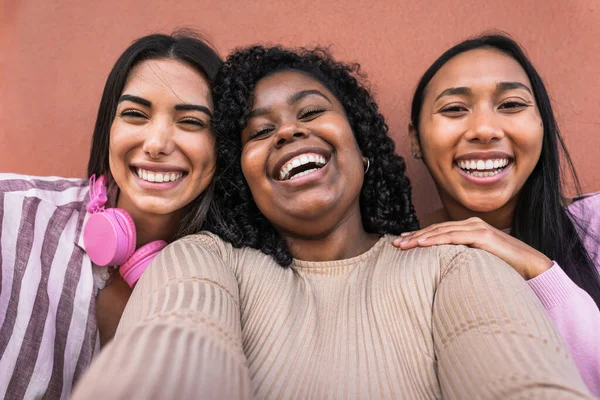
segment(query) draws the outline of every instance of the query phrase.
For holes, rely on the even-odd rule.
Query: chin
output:
[[[503,207],[507,202],[498,201],[498,199],[494,199],[492,200],[485,200],[475,201],[461,202],[464,207],[474,212],[481,213],[486,213],[493,212]]]
[[[173,207],[166,204],[165,203],[164,199],[154,199],[151,200],[139,202],[136,206],[139,211],[143,213],[154,215],[164,215],[172,213],[178,210]]]

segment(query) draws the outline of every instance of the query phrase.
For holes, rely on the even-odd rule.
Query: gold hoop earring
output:
[[[368,171],[370,167],[370,161],[368,157],[366,157],[367,163],[366,167],[365,168],[364,173],[365,175]]]

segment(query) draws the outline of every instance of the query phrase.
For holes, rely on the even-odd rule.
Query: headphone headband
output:
[[[107,200],[106,187],[104,183],[104,176],[102,175],[97,179],[94,173],[89,180],[89,188],[90,200],[85,209],[90,213],[96,213],[104,211],[104,206]]]

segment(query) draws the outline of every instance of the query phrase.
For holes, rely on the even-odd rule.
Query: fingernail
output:
[[[425,242],[427,239],[426,237],[422,238],[421,238],[417,240],[419,243]]]
[[[408,240],[404,240],[400,242],[401,247],[403,245],[404,245],[408,244]]]
[[[413,232],[402,232],[400,235],[401,237],[406,236],[411,234]]]

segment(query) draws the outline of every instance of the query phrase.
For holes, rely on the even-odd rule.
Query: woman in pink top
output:
[[[420,80],[413,98],[409,129],[414,157],[423,160],[435,182],[444,208],[422,219],[424,229],[405,234],[394,243],[403,249],[444,244],[463,244],[486,250],[503,259],[526,279],[563,335],[587,384],[596,396],[600,396],[600,341],[596,340],[600,327],[600,281],[598,273],[600,266],[600,192],[570,201],[564,195],[560,164],[561,155],[577,183],[576,175],[560,134],[543,81],[517,43],[504,35],[486,35],[465,41],[451,48],[433,63]]]

